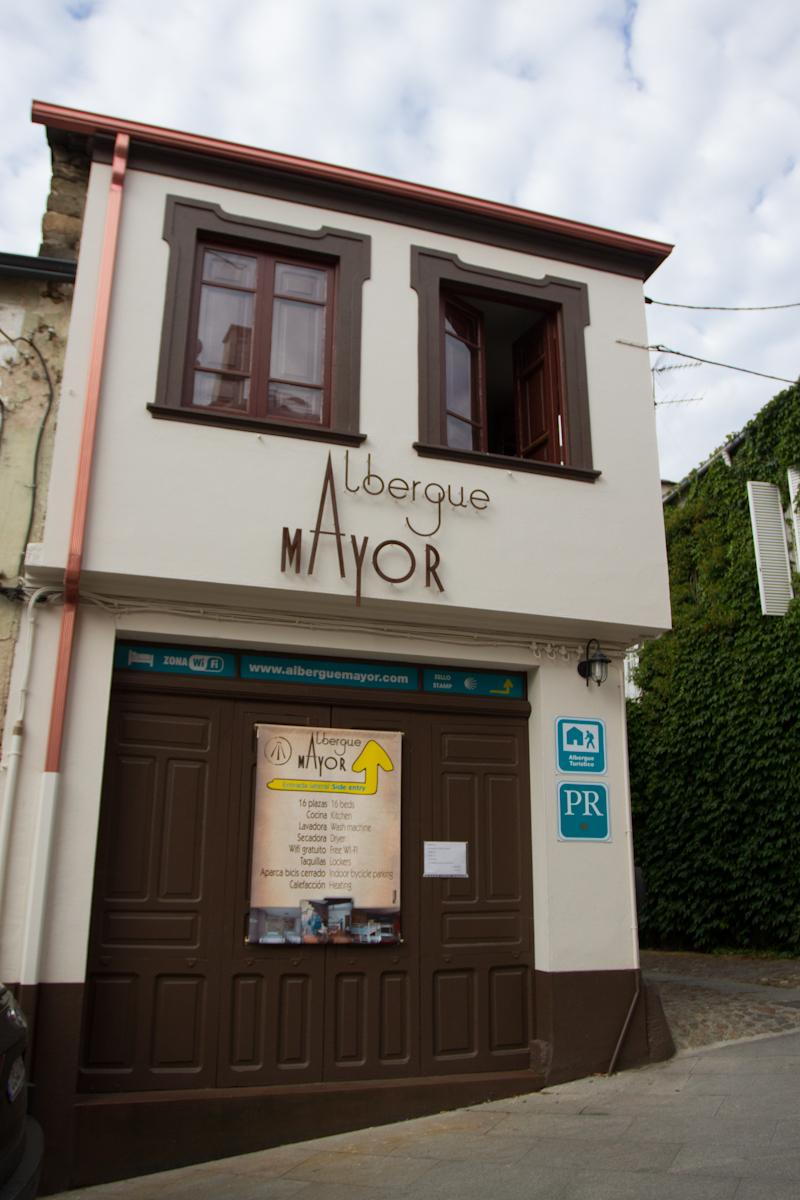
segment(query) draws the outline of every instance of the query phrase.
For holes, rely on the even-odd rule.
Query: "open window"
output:
[[[455,256],[414,247],[412,254],[412,283],[420,298],[420,439],[416,446],[418,453],[433,457],[445,457],[591,480],[600,474],[592,468],[583,332],[589,318],[585,285],[551,278],[534,279],[497,273],[464,264]]]
[[[202,421],[355,445],[364,440],[359,431],[359,400],[362,284],[369,274],[369,238],[326,228],[310,232],[228,215],[219,206],[170,196],[164,233],[171,250],[156,403],[148,406],[155,416]]]
[[[471,296],[470,300],[444,292],[441,301],[442,336],[444,343],[442,382],[443,443],[449,448],[517,457],[531,461],[564,463],[560,345],[557,314]]]

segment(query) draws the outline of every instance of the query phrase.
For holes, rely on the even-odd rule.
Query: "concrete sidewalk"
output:
[[[796,1200],[800,1193],[800,1033],[758,1039],[711,1050],[683,1052],[673,1061],[607,1078],[597,1076],[551,1088],[543,1092],[389,1126],[297,1144],[180,1170],[63,1194],[73,1200],[267,1200],[296,1197],[300,1200],[482,1200],[537,1200]]]

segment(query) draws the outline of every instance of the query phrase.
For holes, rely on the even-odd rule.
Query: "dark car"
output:
[[[0,982],[0,1200],[33,1200],[37,1192],[43,1152],[43,1141],[40,1126],[26,1114],[27,1077],[25,1063],[25,1053],[27,1046],[27,1023],[11,992]]]

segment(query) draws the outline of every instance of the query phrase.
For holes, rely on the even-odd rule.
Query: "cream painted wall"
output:
[[[610,667],[608,680],[599,688],[578,678],[575,663],[558,661],[544,665],[531,680],[528,691],[533,710],[531,721],[531,768],[534,910],[537,969],[554,972],[599,969],[621,969],[639,966],[633,878],[633,862],[622,663],[619,659]],[[607,842],[560,841],[558,835],[557,782],[570,777],[557,773],[555,722],[558,717],[599,719],[605,722],[608,774],[596,777],[608,786],[611,840]]]
[[[576,636],[583,636],[588,622],[616,628],[620,642],[669,625],[666,566],[647,354],[619,345],[617,340],[646,341],[641,285],[635,280],[364,218],[131,171],[126,183],[84,568],[90,578],[103,575],[103,586],[125,592],[135,577],[179,580],[201,589],[213,582],[310,596],[353,595],[352,563],[341,581],[330,539],[324,539],[314,577],[280,574],[281,527],[310,529],[316,516],[328,446],[270,435],[155,420],[145,407],[154,398],[168,252],[161,236],[167,194],[193,195],[233,213],[316,230],[322,224],[371,235],[373,272],[364,289],[361,426],[368,439],[350,458],[364,473],[368,455],[380,475],[484,489],[492,499],[485,511],[450,511],[433,541],[440,553],[444,594],[425,588],[421,571],[405,584],[388,584],[367,571],[364,596],[403,602],[412,621],[414,603],[433,604],[455,616],[475,610],[515,614],[521,626],[554,618],[573,623]],[[466,263],[538,277],[549,274],[587,282],[591,315],[586,341],[594,462],[603,474],[595,484],[419,458],[411,448],[417,432],[417,296],[409,285],[410,248],[415,243],[459,254]],[[108,168],[94,167],[92,174],[64,386],[65,392],[41,569],[44,575],[65,563],[81,399],[84,389]],[[376,543],[398,537],[423,554],[425,540],[408,532],[405,516],[425,530],[431,505],[344,492],[344,449],[333,447],[342,530]]]
[[[532,844],[534,891],[534,938],[537,969],[552,971],[610,969],[637,966],[620,659],[615,660],[608,683],[588,690],[576,671],[578,648],[565,646],[547,651],[524,645],[493,646],[489,630],[484,641],[467,645],[443,633],[435,643],[416,637],[364,629],[332,630],[263,624],[197,619],[155,611],[117,615],[84,605],[79,622],[65,738],[64,762],[51,860],[41,978],[47,982],[78,982],[84,980],[109,697],[115,636],[315,654],[329,654],[529,671]],[[57,605],[39,613],[28,710],[28,734],[12,832],[11,869],[0,925],[0,978],[18,979],[31,853],[45,747],[60,611]],[[612,842],[582,845],[557,841],[554,721],[556,717],[598,716],[606,722],[612,816]]]

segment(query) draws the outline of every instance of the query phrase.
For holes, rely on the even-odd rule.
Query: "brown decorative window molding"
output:
[[[420,440],[415,447],[419,454],[592,481],[600,474],[592,466],[584,335],[589,319],[587,287],[583,284],[549,277],[532,279],[467,265],[454,255],[413,246],[411,278],[419,297],[419,406]]]
[[[156,401],[148,407],[154,415],[355,445],[365,439],[359,431],[359,404],[362,285],[369,276],[370,238],[330,228],[308,231],[227,214],[217,205],[173,196],[168,198],[164,237],[171,247]]]

